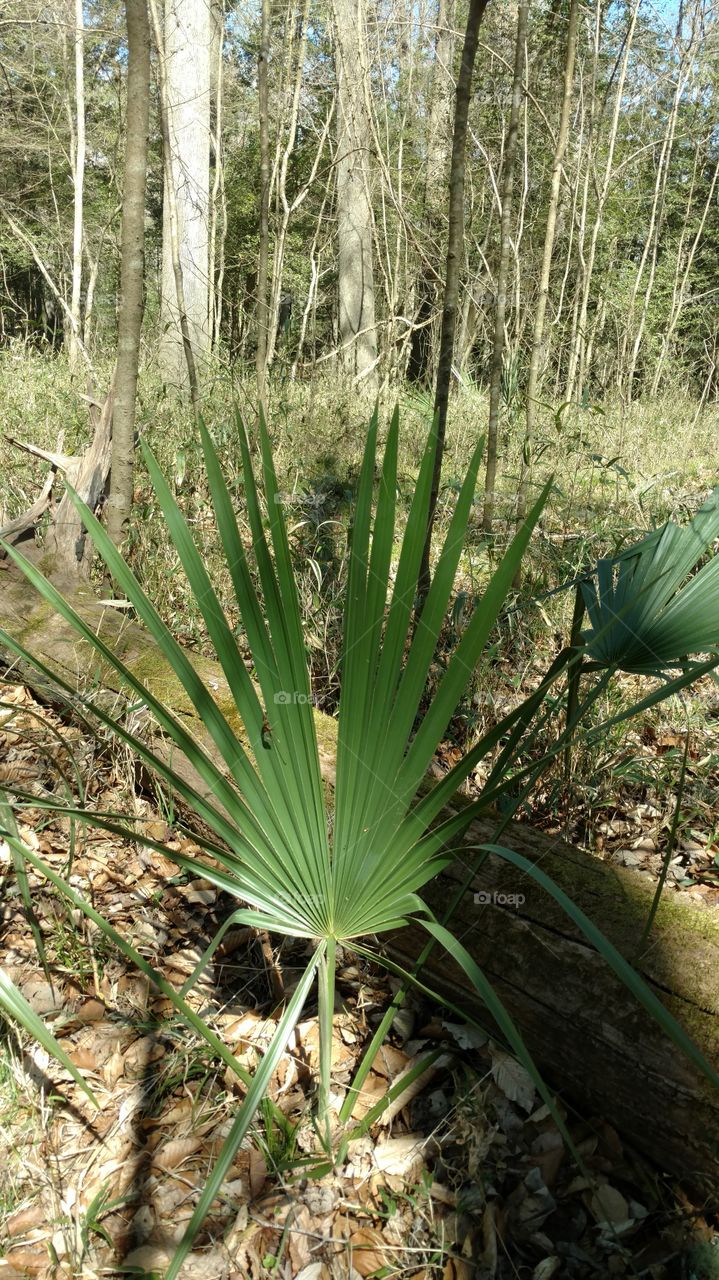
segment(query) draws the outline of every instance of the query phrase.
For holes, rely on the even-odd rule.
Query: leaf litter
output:
[[[589,1177],[575,1169],[557,1129],[526,1073],[490,1036],[442,1017],[439,1010],[416,998],[376,1056],[354,1114],[361,1119],[428,1048],[444,1051],[432,1068],[401,1094],[368,1133],[350,1144],[345,1165],[330,1172],[320,1169],[311,1119],[312,1084],[318,1065],[317,1023],[311,1016],[302,1021],[271,1082],[270,1097],[276,1107],[239,1152],[182,1275],[197,1280],[315,1280],[400,1275],[407,1280],[490,1280],[638,1276],[661,1280],[719,1275],[716,1224],[633,1152],[601,1117],[565,1116]],[[68,1074],[41,1049],[8,1028],[0,1047],[0,1279],[161,1274],[187,1224],[209,1168],[230,1126],[241,1086],[178,1021],[172,1005],[115,953],[90,923],[74,918],[33,871],[29,875],[52,978],[42,972],[21,907],[9,852],[0,845],[2,965],[86,1076],[101,1106],[96,1112]],[[22,838],[103,912],[178,991],[233,905],[207,882],[182,876],[162,854],[28,807],[20,813]],[[94,804],[115,811],[127,805],[128,791],[149,835],[188,853],[193,843],[129,784],[126,765],[19,685],[5,684],[0,701],[0,779],[55,794],[75,767],[89,782]],[[304,957],[304,944],[237,928],[228,932],[212,962],[187,997],[247,1069],[252,1069],[276,1026],[278,988],[289,994]],[[385,974],[349,959],[339,972],[332,1052],[333,1091],[341,1101],[367,1041],[394,991]],[[690,865],[704,864],[712,843],[699,831]],[[645,827],[659,816],[647,809],[620,820]]]

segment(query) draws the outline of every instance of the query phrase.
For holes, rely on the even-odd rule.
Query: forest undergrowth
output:
[[[454,717],[446,743],[446,767],[457,750],[472,742],[535,685],[570,631],[576,578],[601,556],[610,556],[667,520],[688,521],[717,481],[719,468],[719,410],[702,410],[679,389],[653,402],[544,406],[537,438],[536,486],[553,473],[554,489],[525,559],[521,590],[504,611],[490,647]],[[347,536],[370,402],[344,380],[334,377],[294,383],[277,378],[271,386],[268,410],[282,496],[288,513],[316,706],[333,715],[338,707],[340,646],[347,564]],[[570,786],[558,764],[532,802],[533,816],[589,848],[625,850],[633,837],[646,840],[645,853],[651,853],[657,827],[671,822],[672,790],[679,773],[686,730],[690,730],[689,771],[679,835],[693,849],[706,828],[708,848],[714,848],[713,787],[719,756],[712,746],[719,694],[710,676],[700,684],[604,741],[602,750],[583,751],[579,738]],[[21,452],[8,438],[56,450],[58,422],[63,424],[63,451],[83,448],[88,431],[84,376],[71,377],[65,360],[45,358],[20,347],[0,360],[2,520],[11,518],[31,504],[45,476],[42,462]],[[191,412],[170,396],[148,370],[139,399],[138,429],[155,453],[202,548],[207,570],[222,572],[222,560]],[[134,521],[128,541],[129,560],[172,633],[190,650],[208,651],[204,623],[166,533],[163,517],[138,455]],[[514,431],[519,405],[504,402],[494,533],[489,538],[481,529],[483,495],[479,489],[445,632],[447,650],[458,637],[476,598],[511,539],[521,458],[521,431]],[[435,536],[440,544],[466,462],[487,419],[487,395],[467,383],[456,386],[451,402]],[[202,414],[213,434],[240,513],[243,508],[240,456],[230,407],[234,404],[251,424],[255,410],[254,383],[218,366],[209,381]],[[408,511],[431,410],[429,394],[408,387],[384,392],[380,436],[396,402],[403,412],[398,480],[398,518]],[[232,611],[228,581],[220,576],[217,587],[222,606]],[[642,678],[622,676],[628,694],[637,693]],[[651,832],[639,821],[648,805]],[[435,658],[438,675],[442,668],[442,644]],[[596,713],[605,717],[611,707],[605,700]],[[621,698],[616,683],[606,698]]]
[[[419,1044],[435,1043],[444,1051],[431,1078],[398,1099],[390,1124],[354,1150],[343,1175],[301,1176],[314,1139],[307,1095],[318,1052],[315,1019],[307,1017],[269,1092],[285,1122],[268,1109],[237,1163],[223,1206],[208,1223],[204,1251],[192,1256],[186,1276],[333,1278],[348,1275],[453,1280],[506,1276],[621,1276],[687,1280],[717,1275],[714,1223],[626,1149],[611,1126],[571,1114],[572,1136],[604,1189],[599,1195],[561,1165],[559,1133],[526,1075],[493,1042],[417,997],[373,1065],[359,1114],[412,1067]],[[8,1036],[0,1054],[0,1114],[7,1174],[0,1197],[0,1254],[10,1241],[18,1275],[95,1276],[119,1273],[151,1275],[164,1266],[192,1193],[228,1128],[237,1085],[167,1017],[172,1012],[86,924],[62,913],[49,893],[38,908],[58,984],[49,990],[37,965],[33,973],[15,901],[5,919],[10,960],[34,990],[35,1008],[69,1018],[62,1027],[74,1060],[103,1084],[103,1116],[90,1140],[82,1097],[61,1072],[38,1114],[36,1084],[48,1069],[47,1057]],[[536,482],[553,473],[555,486],[525,560],[521,589],[510,599],[433,763],[437,777],[446,772],[466,748],[534,689],[571,628],[575,581],[583,569],[669,519],[687,521],[717,482],[718,411],[701,414],[679,392],[654,403],[545,410],[537,440]],[[673,843],[667,890],[719,903],[717,684],[710,677],[589,747],[578,736],[569,775],[560,757],[518,816],[658,880],[669,840]],[[301,599],[315,704],[332,715],[338,706],[340,637],[346,587],[348,527],[369,410],[351,386],[329,379],[272,386],[269,419]],[[190,881],[156,854],[27,810],[22,834],[59,872],[69,871],[174,983],[187,976],[228,906],[204,880]],[[37,699],[9,673],[0,687],[0,728],[6,759],[0,781],[39,777],[57,765],[83,778],[96,808],[131,807],[148,818],[159,839],[183,846],[172,808],[142,785],[129,758],[112,740],[89,736]],[[16,448],[15,439],[55,451],[60,422],[66,454],[82,448],[87,439],[86,386],[72,381],[63,361],[16,353],[0,359],[2,523],[30,505],[43,483],[45,465]],[[266,1041],[267,1021],[304,963],[304,947],[240,929],[229,935],[194,998],[249,1067]],[[138,427],[169,477],[211,574],[222,564],[192,418],[148,378],[139,401]],[[128,558],[174,635],[189,649],[208,653],[208,637],[169,540],[151,485],[139,461]],[[505,404],[496,525],[491,539],[482,530],[480,493],[433,672],[436,677],[510,539],[520,458],[511,404]],[[385,975],[340,957],[333,1077],[349,1079],[366,1035],[393,991]],[[438,539],[488,411],[483,392],[464,385],[452,398],[437,522]],[[253,426],[253,385],[218,372],[204,405],[242,525],[244,493],[230,404],[234,401]],[[403,411],[398,481],[400,524],[412,496],[432,402],[414,389],[384,395],[380,435],[397,399]],[[595,711],[604,719],[641,695],[643,677],[625,675]],[[221,602],[233,620],[229,584],[215,577]],[[528,1158],[539,1171],[534,1182],[517,1171]],[[678,818],[677,785],[687,752]],[[0,1278],[13,1276],[0,1255]]]

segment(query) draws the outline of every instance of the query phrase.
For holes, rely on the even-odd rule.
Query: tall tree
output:
[[[497,464],[500,401],[505,344],[505,324],[507,293],[509,279],[510,235],[515,161],[520,114],[523,94],[523,81],[526,53],[529,0],[519,0],[510,114],[504,150],[504,164],[502,177],[499,264],[497,269],[493,345],[490,369],[490,399],[487,441],[483,527],[488,532],[492,530]]]
[[[433,370],[432,347],[433,316],[438,304],[438,286],[441,282],[441,230],[445,215],[443,203],[450,144],[455,36],[454,27],[454,0],[438,0],[430,105],[427,130],[427,159],[423,197],[423,218],[426,236],[425,255],[417,281],[414,319],[407,373],[409,379],[422,383],[431,380]]]
[[[188,330],[196,365],[207,354],[209,345],[208,306],[209,295],[210,99],[212,24],[208,0],[165,0],[164,35],[164,77],[169,153],[164,156],[164,180],[161,327],[160,361],[166,383],[180,387],[186,382],[186,361],[176,286],[177,275],[173,258],[172,199],[176,209],[176,233],[179,250]]]
[[[257,305],[256,309],[257,329],[256,370],[260,401],[264,404],[266,397],[266,383],[268,356],[268,283],[269,247],[270,159],[269,132],[269,93],[268,72],[270,33],[270,0],[262,0],[261,21],[261,35],[258,62],[258,105],[260,149],[259,234],[257,281]]]
[[[146,181],[150,102],[150,37],[147,0],[126,0],[128,47],[126,139],[121,241],[120,294],[115,382],[115,403],[113,415],[111,476],[107,516],[108,534],[117,545],[121,541],[131,514],[134,468],[134,431],[141,330],[144,306],[144,249]]]
[[[365,98],[369,73],[366,52],[366,0],[333,0],[335,58],[338,93],[337,108],[336,206],[337,212],[339,333],[344,369],[353,377],[361,379],[366,387],[376,388],[377,346],[373,258],[373,213],[368,145],[370,126]]]
[[[534,315],[526,396],[526,410],[523,461],[517,497],[517,518],[520,523],[525,517],[531,478],[531,457],[536,426],[538,399],[546,353],[545,348],[545,320],[548,301],[551,269],[554,248],[562,169],[568,138],[576,53],[579,0],[571,0],[569,12],[565,50],[563,84],[559,124],[553,158],[538,295],[534,305]]]
[[[434,410],[437,436],[437,445],[431,489],[427,529],[419,578],[419,611],[429,590],[431,544],[442,466],[452,368],[461,267],[464,247],[464,198],[468,121],[473,71],[479,39],[479,31],[488,0],[470,0],[469,11],[456,92],[449,189],[448,235],[444,295]]]
[[[74,68],[75,90],[75,118],[73,172],[74,199],[73,204],[73,231],[72,276],[70,310],[71,324],[68,335],[69,358],[72,365],[76,365],[80,356],[83,241],[83,228],[84,186],[86,151],[85,97],[84,76],[84,27],[83,0],[74,0]]]

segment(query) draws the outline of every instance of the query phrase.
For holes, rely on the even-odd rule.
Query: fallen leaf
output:
[[[198,1151],[202,1145],[201,1138],[188,1136],[171,1140],[156,1151],[153,1161],[153,1166],[159,1168],[168,1170],[177,1168],[187,1159]]]
[[[25,1234],[36,1228],[44,1225],[46,1218],[46,1208],[42,1205],[33,1205],[17,1211],[8,1217],[5,1223],[5,1230],[9,1236],[17,1236]]]
[[[350,1237],[348,1242],[350,1251],[351,1266],[364,1278],[389,1265],[390,1260],[386,1251],[383,1238],[379,1232],[371,1227],[357,1229]]]
[[[492,1051],[492,1075],[497,1085],[509,1100],[516,1103],[529,1113],[534,1106],[535,1086],[529,1074],[523,1066],[514,1059],[511,1055],[493,1046]]]

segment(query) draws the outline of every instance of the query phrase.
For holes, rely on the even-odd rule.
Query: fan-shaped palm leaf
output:
[[[715,554],[692,576],[692,572],[719,536],[719,488],[715,489],[691,522],[685,528],[669,522],[613,559],[600,559],[594,576],[580,586],[592,628],[583,635],[588,656],[603,665],[617,667],[629,672],[655,674],[683,664],[688,656],[719,649],[719,555]]]

